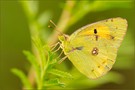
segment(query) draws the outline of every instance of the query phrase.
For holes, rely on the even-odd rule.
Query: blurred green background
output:
[[[83,88],[87,88],[87,90],[89,90],[89,88],[96,89],[108,89],[106,90],[113,89],[117,89],[117,90],[121,89],[127,90],[131,90],[135,89],[135,73],[134,71],[135,67],[134,44],[134,40],[135,32],[134,34],[135,26],[135,14],[134,16],[135,10],[135,6],[134,1],[130,0],[114,0],[98,1],[98,5],[97,3],[94,7],[93,5],[95,0],[88,1],[86,0],[82,1],[76,1],[75,4],[75,9],[74,7],[71,13],[71,18],[73,15],[70,25],[66,27],[65,32],[66,34],[70,34],[72,33],[79,28],[87,24],[99,21],[105,19],[116,17],[121,17],[127,19],[128,23],[128,28],[127,33],[121,46],[119,50],[117,60],[114,66],[110,72],[105,76],[103,77],[108,77],[112,79],[106,80],[96,81],[90,80],[85,77],[80,78],[75,81],[73,81],[69,84],[69,88],[73,88],[72,87],[76,88],[78,87]],[[24,7],[21,2],[22,1],[10,0],[12,1],[6,0],[0,0],[0,90],[21,90],[22,86],[22,84],[18,77],[16,77],[12,72],[11,74],[11,69],[16,67],[22,70],[27,74],[30,66],[22,52],[24,50],[31,50],[31,36],[29,20],[28,16],[29,16]],[[36,16],[35,17],[37,18],[43,14],[48,14],[42,16],[40,25],[41,24],[47,23],[43,27],[43,29],[41,33],[44,39],[45,39],[46,41],[53,31],[46,26],[49,24],[49,19],[52,19],[56,24],[60,21],[60,17],[65,8],[64,7],[67,2],[62,0],[54,0],[50,1],[48,0],[42,1],[42,0],[36,2],[38,7],[36,12]],[[70,67],[68,65],[72,66],[71,61],[70,63],[67,59],[64,64],[66,68]],[[76,74],[76,76],[80,74],[76,69],[71,71],[72,75]],[[114,76],[112,75],[116,75],[116,79]],[[89,9],[87,11],[87,8],[91,8]],[[36,6],[31,6],[35,7],[36,9]],[[64,23],[63,25],[60,26],[64,26]]]

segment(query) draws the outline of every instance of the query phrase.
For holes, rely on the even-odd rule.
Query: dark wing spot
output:
[[[110,69],[110,67],[106,65],[105,67],[108,69]]]
[[[100,66],[99,64],[98,68],[102,67]]]
[[[92,69],[91,72],[94,72],[94,69]]]
[[[76,48],[72,47],[72,49],[67,52],[72,52],[76,50],[82,50],[83,48],[83,46],[79,46],[81,47],[74,47]]]
[[[95,35],[96,41],[98,41],[98,35]]]
[[[79,46],[81,47],[77,47],[74,49],[78,50],[82,50],[83,48],[83,46]]]
[[[92,55],[98,55],[99,50],[98,49],[97,47],[94,47],[92,51]]]
[[[110,35],[110,39],[114,39],[114,36]]]
[[[97,34],[97,29],[94,29],[94,34]]]
[[[97,29],[94,29],[94,34],[96,34],[95,36],[96,42],[98,40]]]
[[[102,64],[105,64],[106,62],[107,61],[103,61]]]

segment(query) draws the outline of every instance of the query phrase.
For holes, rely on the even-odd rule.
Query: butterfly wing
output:
[[[85,26],[78,30],[70,36],[70,37],[67,44],[66,42],[64,46],[64,52],[68,57],[69,59],[79,71],[88,77],[92,79],[95,79],[102,76],[110,70],[115,62],[117,54],[118,49],[125,35],[127,28],[127,22],[125,19],[119,18],[112,18],[107,20],[99,21],[99,22],[88,25]]]

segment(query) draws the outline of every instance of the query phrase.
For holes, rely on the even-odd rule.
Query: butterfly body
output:
[[[102,76],[108,72],[112,67],[115,62],[117,54],[118,49],[122,41],[127,29],[127,22],[125,19],[119,18],[113,18],[109,19],[101,21],[91,24],[85,26],[81,28],[75,32],[70,36],[65,35],[59,36],[59,40],[60,40],[62,44],[61,45],[63,50],[65,54],[68,58],[79,71],[86,76],[91,79],[95,79]]]

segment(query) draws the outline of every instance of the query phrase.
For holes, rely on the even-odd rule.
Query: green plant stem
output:
[[[38,36],[40,34],[38,32],[39,28],[37,24],[35,23],[37,23],[35,19],[35,18],[37,11],[35,10],[36,11],[32,11],[35,9],[31,9],[32,2],[33,3],[35,3],[35,6],[32,7],[37,7],[36,3],[38,2],[30,1],[20,1],[20,3],[21,3],[25,13],[28,19],[30,31],[30,35],[32,37],[30,38]],[[35,72],[33,68],[31,67],[28,74],[28,78],[32,86],[36,85],[35,84]],[[32,41],[31,39],[31,43],[32,51],[36,58],[39,59],[40,57],[36,48],[35,47],[35,46]],[[36,84],[40,85],[38,83]],[[39,82],[41,81],[37,81]]]
[[[40,82],[41,80],[39,87],[38,86],[39,89],[43,89],[43,86],[44,82],[43,84],[44,80],[44,76],[45,78],[46,71],[48,67],[49,61],[49,57],[45,65],[44,66],[42,72],[41,70],[41,75]]]
[[[53,44],[59,39],[57,38],[59,33],[56,31],[59,30],[61,32],[65,32],[68,27],[68,23],[70,19],[71,15],[71,12],[75,4],[75,1],[67,1],[62,13],[59,21],[56,28],[54,30],[53,34],[50,36],[48,40],[48,44]],[[50,41],[51,41],[51,42],[50,43]]]

